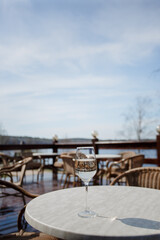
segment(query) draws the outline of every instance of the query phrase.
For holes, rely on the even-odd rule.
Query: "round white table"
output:
[[[54,152],[52,153],[45,153],[41,152],[43,153],[39,152],[36,152],[32,154],[33,158],[51,158],[59,156],[59,154]]]
[[[84,187],[72,188],[51,192],[40,196],[30,201],[26,208],[25,217],[28,223],[40,231],[63,239],[112,239],[116,240],[137,239],[139,240],[144,239],[160,239],[160,191],[158,190],[137,187],[115,186],[90,186],[88,194],[88,204],[92,210],[96,211],[97,216],[93,218],[80,218],[77,213],[84,209],[85,201],[85,191]]]

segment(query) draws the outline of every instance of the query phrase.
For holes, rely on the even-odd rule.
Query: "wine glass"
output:
[[[85,210],[77,214],[81,217],[85,217],[86,218],[91,217],[95,217],[96,215],[97,214],[93,211],[89,209],[87,201],[88,195],[88,186],[91,179],[96,174],[97,168],[96,156],[95,155],[94,148],[92,147],[78,147],[76,151],[75,168],[75,172],[84,183],[85,187],[86,197],[86,203]]]

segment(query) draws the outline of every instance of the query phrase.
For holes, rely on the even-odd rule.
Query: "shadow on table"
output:
[[[120,219],[116,217],[112,217],[112,218],[107,216],[99,215],[96,216],[102,218],[107,218],[111,220],[112,221],[116,221],[114,220],[120,221],[125,224],[128,225],[135,227],[144,228],[149,229],[160,230],[160,222],[158,221],[151,220],[140,218],[126,218]]]
[[[116,219],[127,225],[133,226],[136,227],[149,229],[160,230],[160,222],[158,221],[151,220],[140,218],[126,218],[122,219]]]

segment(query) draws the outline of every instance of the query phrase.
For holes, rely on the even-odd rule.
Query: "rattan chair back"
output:
[[[119,161],[111,163],[108,169],[108,174],[107,176],[109,180],[109,182],[111,182],[113,178],[114,178],[127,171],[127,170],[139,167],[142,167],[144,162],[144,155],[142,154],[132,154],[132,152],[130,156],[130,154],[127,155],[126,153],[126,158],[124,158]]]
[[[129,168],[130,169],[141,167],[142,167],[142,166],[144,162],[144,155],[142,154],[135,154],[137,155],[133,155],[133,156],[128,158]]]
[[[131,186],[143,187],[148,188],[160,189],[160,167],[139,167],[141,168],[137,168],[129,170],[116,177],[110,185],[114,185],[120,181],[124,178],[126,178],[126,185]]]
[[[0,159],[2,163],[2,166],[5,167],[6,167],[13,163],[14,159],[15,158],[11,156],[2,152],[0,152]]]
[[[121,157],[122,160],[129,159],[136,155],[137,154],[133,151],[124,151],[126,152],[122,152],[120,153]],[[122,161],[121,164],[121,168],[125,169],[126,170],[130,169],[129,168],[129,162],[127,161]]]
[[[64,181],[63,188],[68,187],[69,187],[70,182],[70,178],[73,177],[73,186],[74,186],[78,183],[79,185],[79,179],[77,182],[77,176],[75,174],[75,164],[76,152],[74,151],[70,151],[72,152],[62,153],[60,156],[60,157],[63,161],[64,173],[66,176]]]
[[[74,175],[75,173],[75,169],[74,171],[75,167],[74,169],[75,164],[73,160],[73,158],[69,153],[67,154],[61,154],[60,157],[63,161],[63,165],[65,174],[70,174]]]
[[[22,186],[23,184],[23,182],[27,165],[28,164],[32,161],[32,157],[27,157],[29,158],[24,158],[24,159],[14,163],[11,165],[3,167],[0,170],[0,178],[3,178],[3,176],[7,176],[10,177],[10,181],[13,182],[13,172],[18,171],[20,172],[19,181],[15,182],[14,183],[19,186]]]

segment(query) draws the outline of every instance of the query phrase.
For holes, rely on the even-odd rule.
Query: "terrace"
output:
[[[34,144],[30,145],[26,144],[20,145],[0,145],[0,151],[23,151],[30,150],[34,152],[51,151],[49,152],[59,153],[74,150],[79,146],[94,146],[96,154],[100,153],[109,152],[115,152],[117,153],[123,151],[133,150],[139,153],[146,152],[144,162],[145,166],[149,165],[160,166],[160,135],[157,135],[156,140],[136,141],[101,141],[97,139],[93,139],[89,142],[70,142],[64,143],[55,141],[51,144]],[[37,194],[41,194],[60,189],[62,189],[62,184],[60,184],[61,173],[59,171],[53,173],[51,169],[45,169],[43,178],[40,177],[38,184],[37,181],[37,170],[34,170],[34,175],[32,170],[27,170],[25,175],[23,185],[24,189],[32,193]],[[5,234],[17,231],[17,214],[23,205],[23,200],[21,197],[17,197],[13,196],[12,198],[6,197],[0,198],[0,234]],[[153,150],[156,155],[150,154]],[[104,180],[101,184],[107,184]],[[29,230],[33,230],[32,227],[29,226]],[[30,201],[26,197],[26,202]],[[72,188],[72,184],[68,186]],[[16,178],[16,175],[13,177]]]

